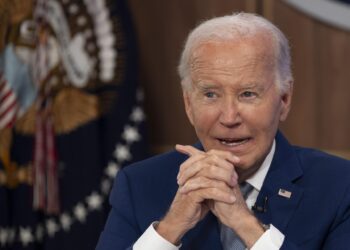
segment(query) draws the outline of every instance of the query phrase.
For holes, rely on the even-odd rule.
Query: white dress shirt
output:
[[[148,228],[141,236],[136,242],[133,246],[133,250],[178,250],[181,246],[176,246],[169,242],[157,233],[154,226],[155,226],[157,222],[153,222]],[[246,200],[246,205],[250,208],[254,205],[258,196],[267,173],[270,167],[275,150],[275,141],[274,141],[270,151],[263,163],[256,173],[253,176],[246,180],[254,189],[252,191],[248,196]],[[258,240],[253,246],[250,250],[278,250],[282,246],[284,239],[284,235],[276,228],[271,224],[270,227]]]

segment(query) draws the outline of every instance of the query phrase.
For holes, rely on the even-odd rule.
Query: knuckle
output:
[[[203,158],[203,155],[201,154],[196,154],[198,155],[194,155],[193,157],[195,160],[199,160]]]
[[[200,178],[199,181],[199,182],[205,186],[210,186],[211,181],[208,179],[204,177],[198,177]]]
[[[212,153],[215,155],[216,155],[221,152],[222,151],[220,151],[216,149],[212,149]]]
[[[218,182],[217,183],[217,187],[221,189],[225,189],[226,188],[226,184],[220,181]]]
[[[216,197],[220,196],[220,190],[216,188],[211,188],[210,190],[212,195],[215,197]]]
[[[188,191],[194,189],[195,188],[195,184],[192,182],[188,182],[183,186],[183,190],[185,191]]]
[[[214,149],[210,149],[210,150],[206,152],[210,155],[214,154],[213,153]]]
[[[182,163],[179,168],[180,172],[184,171],[184,170],[186,167],[185,163]]]
[[[221,189],[221,187],[222,187],[220,182],[216,181],[215,181],[212,186],[213,186],[213,188],[217,189]]]
[[[197,162],[192,165],[191,166],[189,169],[189,172],[194,173],[195,173],[201,170],[203,163],[201,162]]]
[[[218,161],[217,156],[212,156],[212,155],[208,157],[207,161],[209,165],[215,165]]]
[[[194,180],[191,181],[198,181],[200,183],[204,183],[205,181],[205,179],[201,176],[198,177]]]
[[[212,174],[217,172],[217,167],[215,165],[211,164],[208,168],[209,173]]]
[[[220,160],[220,158],[217,154],[213,154],[212,156],[212,160],[215,161],[216,161]]]

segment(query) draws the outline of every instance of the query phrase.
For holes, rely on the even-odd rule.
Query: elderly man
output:
[[[314,150],[291,146],[278,130],[279,123],[287,118],[291,103],[293,80],[291,72],[288,41],[278,28],[263,18],[252,14],[241,13],[212,19],[201,24],[190,34],[184,48],[179,67],[186,113],[201,142],[193,146],[176,145],[176,150],[135,164],[119,171],[110,199],[112,207],[106,226],[101,236],[97,249],[184,249],[339,249],[348,249],[350,244],[350,162]]]

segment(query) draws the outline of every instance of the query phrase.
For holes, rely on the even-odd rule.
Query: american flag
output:
[[[10,127],[14,124],[18,111],[19,108],[16,95],[14,91],[13,91],[2,73],[0,71],[0,129],[2,129],[6,127]]]

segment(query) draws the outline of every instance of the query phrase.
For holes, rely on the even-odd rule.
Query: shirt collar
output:
[[[261,166],[254,175],[247,179],[246,182],[253,186],[258,192],[260,192],[262,185],[269,169],[275,152],[275,140],[274,140],[270,151],[268,155],[266,157],[264,161]]]

